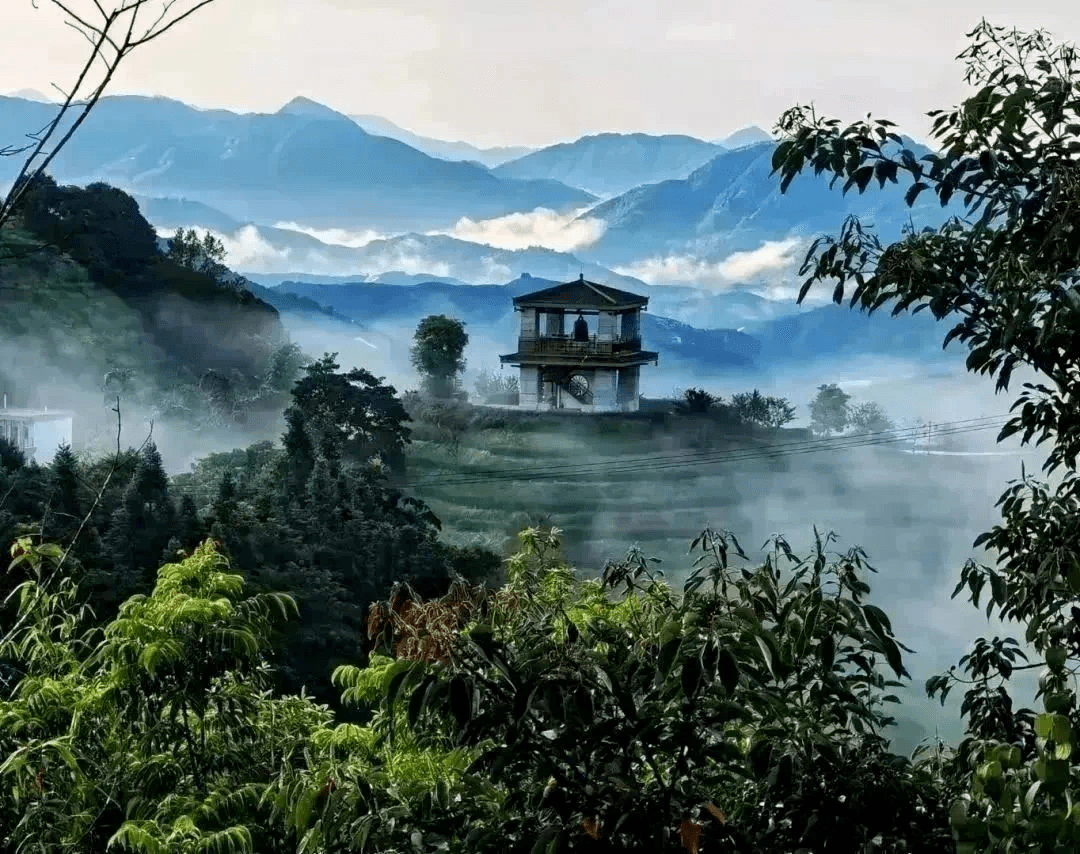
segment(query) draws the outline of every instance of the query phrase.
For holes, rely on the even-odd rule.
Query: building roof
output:
[[[649,301],[646,297],[585,280],[583,275],[578,279],[514,298],[513,303],[516,308],[560,308],[570,311],[576,311],[581,309],[606,310],[622,310],[645,307]]]

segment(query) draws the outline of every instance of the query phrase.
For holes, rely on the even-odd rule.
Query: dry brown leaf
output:
[[[721,823],[726,823],[726,814],[718,807],[714,804],[710,803],[705,806],[705,808],[708,812]]]
[[[582,822],[582,826],[586,834],[595,840],[600,840],[600,826],[598,820],[595,818],[585,818]]]
[[[684,819],[681,823],[679,829],[680,837],[680,841],[683,847],[692,854],[698,854],[699,850],[699,841],[703,829],[703,825],[689,819]]]

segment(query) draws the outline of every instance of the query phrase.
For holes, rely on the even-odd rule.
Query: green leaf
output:
[[[719,650],[717,661],[717,670],[721,682],[729,694],[733,693],[738,684],[739,678],[739,669],[737,659],[730,649],[725,647]]]
[[[702,676],[702,668],[699,660],[695,657],[690,657],[683,661],[681,679],[684,694],[689,698],[693,698],[701,686]]]
[[[754,637],[760,650],[766,667],[771,675],[775,676],[773,656],[772,651],[763,637],[759,635]]]
[[[669,675],[676,657],[682,644],[682,637],[674,637],[662,646],[659,656],[658,668],[664,679]]]
[[[826,635],[820,644],[819,651],[823,667],[827,671],[832,671],[835,653],[835,642],[832,635]]]
[[[920,181],[918,181],[908,189],[905,195],[905,203],[908,207],[912,207],[919,194],[923,191],[929,188],[929,185]]]

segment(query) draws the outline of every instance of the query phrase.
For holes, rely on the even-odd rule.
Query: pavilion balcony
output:
[[[642,342],[640,336],[602,340],[598,340],[596,336],[591,336],[586,340],[577,340],[568,335],[545,335],[541,336],[519,336],[518,353],[536,356],[607,356],[640,350]]]

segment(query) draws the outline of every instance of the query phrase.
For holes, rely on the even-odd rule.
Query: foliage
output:
[[[688,388],[682,394],[683,400],[679,402],[678,407],[680,411],[690,414],[707,414],[713,406],[720,402],[718,398],[701,388]]]
[[[225,258],[225,248],[223,243],[208,231],[200,239],[195,229],[178,228],[175,236],[168,241],[167,257],[180,265],[199,272],[212,272],[214,265],[223,265]]]
[[[394,389],[361,367],[340,373],[335,354],[327,354],[304,368],[305,374],[293,387],[293,403],[285,415],[303,428],[313,449],[325,456],[335,459],[343,458],[365,463],[374,457],[400,475],[404,469],[404,450],[409,441],[409,429],[405,425],[410,419]]]
[[[857,431],[865,433],[875,433],[891,431],[894,427],[893,423],[887,416],[882,408],[876,402],[867,402],[853,405],[849,411],[849,422]]]
[[[216,275],[187,268],[161,256],[154,231],[129,195],[99,182],[83,188],[57,186],[52,179],[42,175],[23,194],[15,219],[0,234],[0,246],[17,246],[24,235],[33,255],[14,250],[2,266],[8,311],[1,313],[4,337],[27,352],[27,371],[101,388],[110,401],[120,392],[126,401],[148,408],[154,418],[181,420],[194,427],[240,424],[250,413],[279,410],[298,369],[294,346],[288,343],[275,310],[240,287],[218,283]],[[25,400],[35,390],[13,378],[3,378],[4,391]]]
[[[442,315],[430,315],[421,320],[414,335],[414,345],[410,351],[411,363],[424,380],[426,390],[435,397],[449,397],[454,388],[454,380],[465,369],[466,363],[462,355],[469,339],[462,322]]]
[[[291,752],[319,718],[319,710],[308,703],[306,728],[294,716],[290,730],[280,730],[289,701],[272,701],[266,696],[267,672],[262,659],[273,619],[296,608],[287,597],[263,595],[241,599],[243,583],[208,541],[183,562],[162,567],[152,594],[130,598],[114,621],[101,628],[85,628],[85,612],[77,608],[76,583],[69,577],[56,577],[61,549],[21,539],[13,549],[12,571],[24,570],[28,578],[19,585],[22,628],[6,635],[0,653],[18,662],[22,674],[12,698],[0,702],[0,774],[5,780],[0,801],[5,851],[30,850],[178,852],[223,847],[230,851],[270,850],[259,818],[259,799],[278,770],[283,748]]]
[[[929,309],[937,319],[956,320],[944,339],[968,345],[967,369],[995,377],[997,390],[1007,390],[1013,369],[1023,363],[1041,375],[1039,382],[1025,384],[998,439],[1019,433],[1024,443],[1051,441],[1044,469],[1047,475],[1062,470],[1056,485],[1038,481],[1024,471],[999,499],[1003,521],[974,542],[996,556],[995,566],[967,561],[953,596],[966,589],[976,607],[986,592],[985,612],[1025,625],[1024,640],[1045,663],[1039,693],[1044,712],[1015,707],[1006,685],[1014,671],[1032,666],[1015,638],[980,639],[955,669],[927,681],[927,692],[943,699],[956,684],[966,686],[962,709],[968,733],[950,763],[954,782],[964,793],[953,805],[952,822],[961,851],[1072,850],[1080,840],[1080,753],[1074,748],[1078,713],[1074,675],[1080,656],[1080,612],[1073,603],[1080,588],[1080,481],[1075,470],[1080,441],[1080,234],[1075,225],[1080,203],[1080,78],[1075,47],[1057,44],[1043,31],[1026,33],[981,22],[969,35],[971,43],[960,56],[966,66],[966,81],[978,90],[952,111],[934,111],[934,136],[943,150],[916,159],[886,120],[857,122],[845,128],[800,106],[786,113],[777,126],[786,134],[772,161],[784,189],[808,164],[863,192],[871,183],[910,181],[908,204],[930,189],[942,203],[961,198],[968,215],[951,219],[939,229],[907,230],[901,239],[886,246],[856,219],[847,220],[838,238],[819,238],[807,253],[801,298],[816,281],[833,279],[837,303],[853,283],[851,302],[870,312],[893,300],[893,313]]]
[[[842,432],[850,421],[850,414],[848,406],[850,396],[835,384],[823,384],[818,387],[818,393],[809,405],[811,416],[812,429],[817,433],[827,436],[834,432]]]
[[[795,406],[785,398],[763,395],[756,388],[751,392],[737,393],[731,396],[729,405],[741,422],[756,425],[770,429],[778,429],[795,419]]]
[[[885,754],[876,730],[889,719],[879,709],[892,682],[879,673],[879,662],[905,676],[900,649],[883,612],[861,600],[869,589],[858,576],[867,564],[858,548],[829,561],[830,536],[818,537],[815,556],[801,561],[779,537],[762,567],[736,570],[728,565],[728,549],[743,555],[732,535],[707,531],[694,544],[704,558],[677,597],[637,553],[606,568],[602,579],[579,581],[558,559],[558,532],[523,531],[522,550],[509,561],[507,586],[483,597],[462,595],[396,612],[408,626],[379,622],[384,644],[417,661],[388,682],[383,713],[388,715],[401,697],[420,744],[457,744],[481,752],[465,775],[497,786],[506,795],[472,818],[471,851],[618,850],[697,851],[701,839],[738,851],[787,851],[787,846],[878,845],[871,850],[948,850],[948,833],[932,787],[902,759]],[[846,770],[862,762],[866,785],[850,789]],[[414,646],[418,634],[440,642],[430,648]],[[448,639],[472,616],[456,645]],[[391,601],[380,612],[395,612]]]
[[[484,403],[499,402],[514,402],[519,392],[519,378],[512,374],[504,374],[482,370],[475,383],[475,389],[477,394]]]

